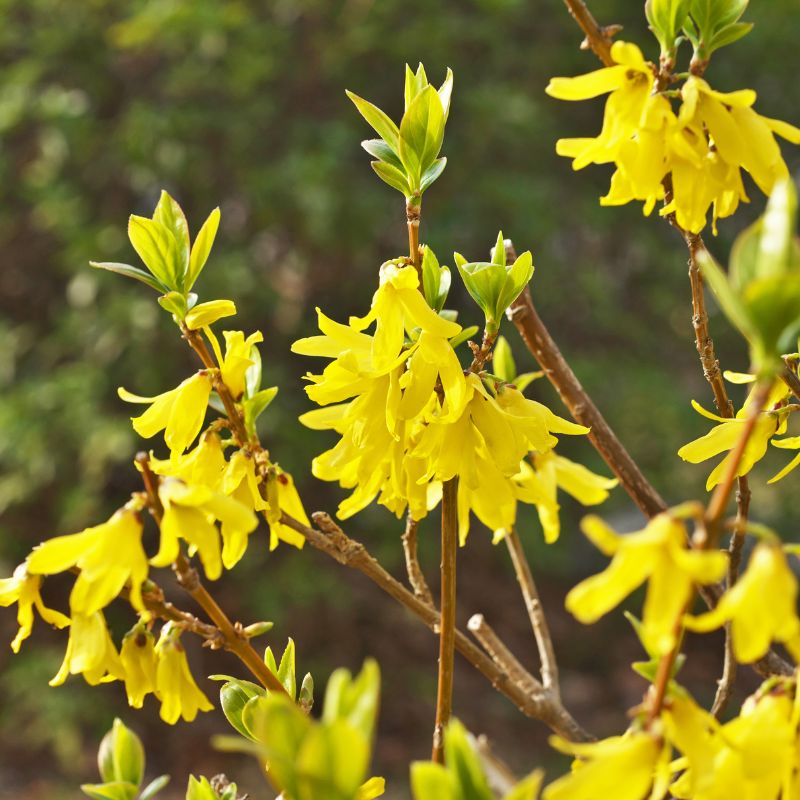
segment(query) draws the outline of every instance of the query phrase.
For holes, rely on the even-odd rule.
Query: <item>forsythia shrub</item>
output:
[[[259,438],[258,421],[278,391],[264,384],[261,350],[265,334],[234,329],[235,302],[194,293],[216,239],[221,213],[213,210],[192,241],[183,211],[164,191],[151,218],[131,216],[128,236],[144,267],[94,261],[92,266],[138,280],[153,290],[198,361],[198,370],[152,398],[119,387],[120,399],[143,407],[131,420],[135,431],[155,446],[133,460],[143,485],[104,523],[42,542],[0,587],[0,605],[17,607],[19,630],[11,645],[15,653],[30,636],[35,616],[68,633],[64,661],[51,686],[80,673],[89,684],[120,681],[134,709],[154,698],[164,722],[191,721],[214,705],[196,683],[182,641],[188,635],[235,654],[252,680],[222,674],[219,705],[237,735],[218,738],[219,748],[250,753],[284,800],[367,800],[384,794],[384,779],[369,776],[380,684],[378,665],[368,660],[357,677],[341,669],[329,679],[320,718],[313,718],[314,686],[310,673],[298,683],[292,639],[278,661],[270,646],[262,657],[250,642],[270,632],[271,622],[233,623],[207,588],[246,556],[248,547],[312,546],[369,577],[439,634],[440,646],[432,760],[411,765],[411,786],[417,800],[571,800],[687,798],[698,800],[800,798],[800,696],[796,676],[800,639],[794,559],[800,547],[750,519],[748,477],[770,446],[800,451],[800,436],[788,433],[800,398],[800,246],[795,236],[797,197],[775,136],[800,144],[800,129],[756,113],[751,89],[720,93],[704,77],[713,53],[749,33],[745,0],[646,0],[645,16],[661,48],[657,64],[632,42],[613,41],[580,0],[566,0],[603,67],[582,76],[553,78],[546,91],[557,99],[582,100],[608,94],[600,135],[559,140],[556,149],[579,169],[593,163],[616,166],[604,206],[641,200],[648,215],[656,205],[688,244],[697,342],[718,413],[691,402],[714,425],[677,454],[695,464],[722,456],[706,478],[711,500],[666,508],[581,388],[538,317],[527,289],[535,270],[530,250],[518,255],[500,233],[487,262],[453,254],[456,271],[483,318],[482,340],[447,304],[453,273],[419,237],[423,196],[447,167],[441,152],[455,82],[451,70],[437,89],[421,67],[406,70],[403,115],[399,123],[354,93],[347,94],[378,137],[362,143],[379,178],[404,196],[410,252],[379,265],[371,307],[340,322],[318,309],[319,334],[295,341],[293,351],[316,360],[306,376],[310,408],[300,419],[309,429],[335,432],[336,442],[312,461],[312,474],[346,489],[337,517],[346,521],[375,502],[408,521],[403,539],[411,589],[406,589],[324,512],[307,515],[292,478]],[[560,489],[587,506],[599,505],[620,482],[648,518],[640,531],[620,535],[597,516],[586,516],[581,530],[610,561],[604,571],[581,582],[566,595],[566,607],[582,623],[595,622],[644,585],[642,619],[630,617],[648,660],[632,665],[651,684],[620,735],[598,741],[572,718],[561,698],[555,649],[516,528],[519,503],[535,506],[546,543],[558,542]],[[517,783],[499,779],[491,754],[450,714],[455,648],[525,713],[551,727],[553,748],[574,758],[572,771],[548,782],[538,770]],[[467,543],[474,517],[509,549],[542,659],[538,678],[522,667],[478,614],[468,623],[477,645],[455,629],[456,550]],[[163,775],[143,788],[145,756],[137,736],[118,719],[100,746],[100,783],[81,787],[89,797],[119,800],[153,798],[169,780]],[[726,668],[710,711],[700,706],[678,681],[684,634],[726,628]],[[731,404],[713,350],[704,309],[704,281],[751,348],[749,371],[723,373],[727,381],[751,387],[739,411]],[[724,271],[708,252],[699,234],[748,200],[742,170],[769,199],[765,214],[739,237]],[[416,527],[438,506],[441,514],[441,598],[437,609],[416,556]],[[766,680],[729,722],[718,721],[731,693],[736,663],[754,664]],[[596,474],[558,453],[560,436],[589,437],[616,477]],[[499,327],[508,314],[543,370],[520,375]],[[237,800],[238,786],[221,776],[189,779],[186,800]],[[45,576],[74,573],[68,615],[45,605],[40,592]],[[523,394],[531,382],[546,375],[559,391],[574,422]],[[105,609],[118,600],[131,607],[131,628],[117,643],[106,626]],[[203,619],[167,601],[161,587],[172,575],[204,612]],[[798,454],[770,482],[787,477],[800,462]],[[693,49],[687,72],[679,71],[685,43]],[[729,503],[738,484],[736,517],[728,519]],[[745,543],[753,539],[745,568],[738,576]],[[155,528],[158,544],[150,549],[147,528]],[[698,592],[709,608],[696,612]],[[782,644],[791,662],[771,648]]]

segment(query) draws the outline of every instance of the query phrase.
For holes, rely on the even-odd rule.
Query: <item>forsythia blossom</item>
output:
[[[156,693],[161,702],[160,717],[169,724],[174,724],[181,718],[188,722],[193,721],[199,711],[210,711],[213,706],[195,682],[190,671],[185,651],[180,641],[180,630],[168,622],[162,630],[155,651],[157,657],[156,676]]]
[[[135,610],[143,610],[141,587],[148,574],[148,560],[142,545],[142,523],[137,511],[126,507],[116,512],[107,522],[75,534],[55,537],[38,546],[28,558],[28,569],[32,574],[47,575],[63,572],[76,565],[80,571],[70,597],[70,605],[72,612],[89,616],[102,609],[118,596],[123,587],[128,583],[130,590],[129,599]]]
[[[153,634],[140,622],[124,636],[120,652],[120,658],[123,666],[125,686],[129,704],[132,708],[141,708],[146,695],[156,691],[157,656],[155,650]]]
[[[665,198],[664,179],[671,176],[672,197],[661,213],[674,213],[680,226],[697,234],[705,227],[708,209],[713,205],[713,220],[734,214],[740,201],[747,201],[740,170],[746,170],[765,194],[770,194],[776,182],[789,174],[774,135],[800,145],[800,128],[758,115],[752,108],[757,95],[751,89],[722,94],[713,90],[704,79],[691,75],[680,89],[680,105],[676,114],[667,95],[655,88],[656,68],[645,60],[638,46],[617,40],[610,51],[615,64],[575,78],[553,78],[546,90],[551,96],[566,100],[582,100],[608,94],[602,130],[596,138],[560,139],[557,145],[558,154],[572,158],[576,171],[592,163],[613,163],[616,167],[609,193],[600,202],[605,205],[619,205],[635,200],[644,201],[644,213],[650,214],[657,201]]]
[[[753,662],[766,654],[773,640],[783,643],[796,660],[800,660],[800,622],[796,609],[798,590],[797,579],[788,564],[782,548],[777,544],[761,542],[754,549],[745,572],[735,585],[726,591],[715,608],[699,616],[686,618],[686,626],[692,630],[706,632],[720,627],[730,620],[732,632],[734,653],[738,661],[745,663]]]
[[[587,516],[582,523],[582,530],[601,552],[614,558],[606,571],[585,580],[570,591],[566,599],[566,606],[582,623],[594,622],[618,604],[647,579],[648,583],[642,622],[642,638],[648,652],[663,655],[675,646],[675,624],[691,595],[693,584],[708,584],[719,580],[726,570],[727,556],[721,552],[692,551],[687,548],[687,533],[684,524],[665,512],[651,519],[642,531],[620,536],[596,516]]]
[[[57,674],[50,682],[51,687],[61,685],[70,674],[83,674],[87,683],[94,685],[124,678],[124,668],[106,625],[102,610],[88,615],[76,613],[72,615],[66,652],[61,668]]]
[[[40,595],[41,576],[28,573],[27,563],[18,566],[10,578],[0,579],[0,606],[7,607],[14,603],[18,605],[17,618],[19,629],[11,645],[13,652],[18,653],[23,641],[31,635],[34,618],[34,607],[44,621],[58,628],[64,628],[70,624],[70,618],[61,613],[45,606]]]

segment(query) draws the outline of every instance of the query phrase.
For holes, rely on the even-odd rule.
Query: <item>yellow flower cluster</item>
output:
[[[549,454],[557,441],[553,433],[584,434],[587,429],[556,416],[542,404],[527,399],[512,385],[485,383],[478,374],[464,372],[452,344],[462,327],[438,315],[424,300],[415,268],[389,261],[380,268],[380,284],[366,317],[351,318],[348,325],[337,323],[318,311],[320,335],[296,341],[293,352],[332,359],[321,374],[308,374],[308,397],[323,407],[300,416],[303,423],[314,430],[333,430],[341,436],[336,445],[313,460],[313,475],[354,490],[338,507],[339,518],[348,518],[376,499],[399,517],[408,508],[413,518],[419,521],[440,501],[442,482],[458,477],[458,512],[460,541],[468,535],[470,510],[492,531],[507,531],[515,524],[517,499],[531,502],[533,477],[516,478],[528,453]],[[562,482],[571,486],[574,494],[600,501],[611,484],[587,471],[571,481],[561,460]],[[548,474],[535,502],[557,514],[552,482]],[[554,538],[553,523],[548,521],[548,538]],[[374,335],[364,332],[374,322]]]
[[[787,679],[765,684],[759,692],[744,703],[740,715],[723,725],[701,707],[680,687],[676,688],[660,718],[647,728],[638,721],[625,735],[587,744],[574,744],[553,736],[551,743],[555,748],[576,758],[571,772],[548,786],[543,793],[543,800],[593,800],[612,797],[616,800],[659,800],[669,797],[685,800],[769,800],[798,798],[800,775],[797,768],[800,755],[800,706],[795,681]]]
[[[545,91],[553,97],[565,100],[583,100],[609,93],[602,129],[598,137],[561,139],[557,144],[557,153],[572,158],[576,171],[591,163],[616,165],[608,195],[600,199],[602,205],[620,205],[636,200],[643,201],[645,214],[651,213],[657,201],[665,199],[664,179],[671,178],[671,197],[660,213],[674,213],[681,228],[698,234],[706,225],[708,209],[713,206],[713,222],[733,214],[741,201],[748,201],[740,170],[747,170],[760,190],[769,196],[776,182],[789,174],[774,135],[800,145],[800,129],[787,123],[761,116],[752,109],[757,96],[751,89],[725,93],[714,91],[705,80],[692,74],[679,90],[680,106],[674,111],[669,95],[656,87],[656,68],[645,60],[638,46],[618,40],[611,49],[614,65],[574,78],[553,78]]]

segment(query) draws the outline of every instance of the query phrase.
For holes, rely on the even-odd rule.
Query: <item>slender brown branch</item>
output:
[[[519,536],[514,528],[504,537],[514,568],[517,580],[520,587],[536,642],[540,658],[542,684],[560,698],[560,692],[558,668],[551,635],[529,564]]]
[[[409,582],[416,596],[426,604],[433,605],[433,598],[418,559],[417,545],[419,522],[408,513],[405,531],[402,536],[402,542],[404,551],[406,566]]]
[[[444,763],[444,730],[451,718],[454,669],[456,611],[456,559],[458,544],[457,504],[458,478],[453,478],[444,482],[441,509],[441,584],[440,605],[441,615],[439,636],[440,640],[436,707],[432,751],[432,760],[437,763]]]
[[[612,42],[611,38],[612,32],[619,30],[619,25],[611,28],[604,28],[599,25],[587,7],[583,0],[564,0],[566,6],[570,13],[584,32],[586,38],[582,47],[591,49],[603,63],[606,66],[611,66],[615,63],[611,55]]]
[[[410,262],[417,270],[420,280],[420,291],[422,288],[421,255],[419,241],[419,232],[421,213],[421,206],[419,200],[417,202],[407,201],[406,206],[406,212],[409,248],[409,258]]]
[[[439,631],[440,615],[436,609],[418,598],[385,570],[361,543],[351,539],[325,512],[315,512],[312,517],[317,528],[310,527],[283,513],[281,522],[302,534],[310,545],[343,565],[357,570],[423,622],[434,634]],[[455,630],[455,647],[489,682],[492,686],[515,704],[524,715],[540,720],[558,734],[572,741],[590,741],[594,738],[584,731],[564,707],[551,696],[543,697],[531,695],[524,686],[520,686],[460,630]]]
[[[790,356],[784,356],[784,360],[785,368],[781,374],[781,378],[791,391],[795,398],[800,399],[800,379],[797,373],[797,358]]]
[[[250,644],[239,623],[233,624],[223,610],[202,584],[198,572],[181,552],[173,567],[178,583],[203,609],[219,631],[224,642],[224,648],[236,655],[265,688],[279,693],[286,694],[285,688]],[[151,513],[160,527],[163,517],[163,508],[158,494],[157,479],[150,468],[149,457],[146,453],[138,453],[136,459],[141,469],[143,481],[149,498]]]
[[[527,287],[509,309],[508,314],[532,354],[559,395],[572,416],[578,423],[590,428],[588,438],[636,504],[648,519],[666,510],[666,503],[645,477],[587,393],[561,353],[535,309]]]

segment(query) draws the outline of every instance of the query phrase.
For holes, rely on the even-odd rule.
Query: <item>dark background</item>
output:
[[[296,477],[308,509],[334,509],[343,493],[309,477],[309,462],[330,440],[301,427],[295,417],[309,407],[300,378],[311,362],[289,355],[290,341],[313,330],[317,304],[339,320],[366,309],[380,262],[406,252],[401,196],[377,181],[358,142],[371,134],[343,93],[350,88],[400,118],[404,64],[423,60],[433,82],[454,68],[455,92],[444,148],[449,167],[424,200],[422,236],[448,264],[453,250],[482,259],[500,227],[522,249],[534,250],[534,301],[576,372],[653,482],[670,502],[702,497],[707,468],[686,466],[674,455],[680,445],[706,431],[709,424],[690,410],[689,398],[712,403],[694,352],[684,245],[658,217],[643,221],[639,207],[600,209],[610,170],[594,167],[577,175],[553,150],[558,136],[589,135],[599,128],[603,102],[569,104],[549,99],[543,91],[549,77],[595,69],[595,58],[576,49],[581,37],[559,0],[439,0],[276,0],[272,2],[4,0],[0,37],[0,574],[8,575],[36,542],[104,520],[138,486],[131,459],[138,446],[116,386],[149,394],[172,387],[196,366],[147,288],[88,268],[88,259],[136,262],[124,232],[129,212],[149,215],[163,186],[182,203],[194,232],[214,205],[222,206],[222,223],[214,252],[198,286],[202,298],[233,297],[240,311],[238,327],[263,329],[266,383],[282,387],[260,430],[272,453]],[[436,639],[365,580],[315,553],[283,547],[270,556],[262,533],[241,565],[213,588],[233,617],[276,621],[270,644],[296,638],[300,671],[312,670],[320,692],[332,667],[358,668],[366,655],[378,656],[383,669],[383,703],[374,772],[390,777],[393,797],[404,797],[408,761],[428,756],[435,683]],[[143,735],[150,757],[149,776],[169,770],[179,797],[188,773],[227,771],[258,797],[262,786],[248,763],[210,750],[209,737],[228,728],[218,709],[190,725],[163,726],[151,698],[142,713],[127,708],[120,683],[91,689],[76,677],[57,690],[46,686],[61,660],[67,638],[40,624],[18,658],[0,647],[0,798],[75,798],[78,783],[97,779],[93,759],[99,739],[117,713]],[[576,532],[581,510],[564,498],[562,540],[545,549],[534,514],[525,511],[521,528],[560,652],[565,700],[581,722],[600,735],[620,730],[645,686],[627,666],[642,653],[619,613],[585,629],[562,611],[567,588],[604,564]],[[757,30],[716,56],[707,77],[717,89],[756,88],[760,112],[798,123],[796,0],[755,2],[747,15]],[[504,547],[495,550],[477,525],[460,557],[460,621],[479,609],[533,669],[536,655]],[[524,718],[467,666],[458,662],[455,709],[471,729],[488,734],[517,772],[553,763],[543,727]],[[400,576],[400,523],[380,507],[364,511],[346,527]],[[768,490],[764,482],[788,457],[777,451],[755,472],[753,509],[757,517],[792,533],[791,480]],[[710,701],[719,669],[719,640],[693,638],[684,678],[702,701]],[[657,55],[638,2],[599,0],[592,5],[600,21],[624,23],[625,36]],[[746,370],[746,350],[712,305],[711,323],[723,367]],[[752,184],[752,202],[709,245],[724,260],[735,233],[764,206]],[[633,530],[641,518],[620,489],[601,511],[619,528]],[[240,670],[226,655],[192,652],[194,675]],[[422,525],[422,562],[432,578],[438,565],[435,517]],[[565,442],[562,452],[606,473],[587,441]],[[461,308],[464,325],[479,319],[457,280],[448,305]],[[119,635],[131,624],[129,610],[113,607],[108,619]],[[14,636],[14,610],[0,613],[0,642]],[[554,393],[540,381],[531,393],[562,411]],[[533,366],[511,329],[507,331],[522,370]],[[64,602],[69,586],[53,579],[48,590],[54,602]],[[793,170],[800,164],[796,150],[783,149]],[[739,691],[753,686],[745,671]],[[216,685],[200,680],[213,699]]]

